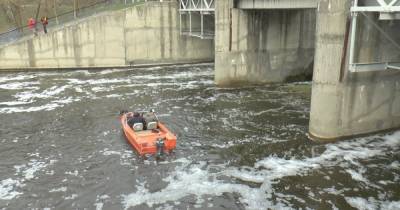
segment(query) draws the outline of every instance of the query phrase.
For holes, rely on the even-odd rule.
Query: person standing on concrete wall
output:
[[[41,22],[43,26],[44,33],[47,34],[47,32],[48,18],[45,16],[41,18]]]
[[[36,37],[37,34],[36,31],[36,23],[35,19],[31,17],[31,18],[28,19],[28,27]]]

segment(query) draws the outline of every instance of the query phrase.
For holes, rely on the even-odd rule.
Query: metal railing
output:
[[[177,0],[125,0],[116,2],[109,0],[101,0],[97,2],[87,6],[82,7],[59,14],[56,16],[52,16],[48,17],[48,21],[47,30],[49,31],[57,29],[63,27],[67,23],[71,22],[91,16],[95,14],[107,11],[117,10],[152,1],[162,2],[173,1]],[[21,27],[14,28],[6,32],[0,33],[0,46],[22,39],[26,37],[31,37],[37,35],[39,36],[44,33],[43,27],[39,17],[34,28],[35,29],[30,29],[28,25],[25,25]]]
[[[197,37],[203,39],[213,39],[215,35],[215,15],[214,17],[215,9],[215,0],[179,0],[180,4],[179,12],[180,14],[180,34],[183,35]]]
[[[360,18],[359,14],[363,15],[361,17],[365,18],[366,22],[373,26],[391,45],[391,47],[395,47],[397,51],[400,51],[400,44],[398,41],[398,34],[390,34],[386,32],[380,25],[377,21],[384,21],[390,20],[393,22],[394,20],[399,21],[400,19],[400,0],[372,0],[360,1],[360,2],[364,4],[359,4],[359,0],[353,0],[351,8],[351,22],[349,40],[350,38],[349,55],[349,69],[351,72],[374,71],[379,71],[383,70],[392,69],[400,70],[400,61],[396,60],[396,62],[391,61],[387,61],[381,60],[376,62],[362,63],[356,63],[356,53],[357,31],[357,25]],[[378,20],[376,21],[369,17],[366,13],[375,13],[379,14]]]

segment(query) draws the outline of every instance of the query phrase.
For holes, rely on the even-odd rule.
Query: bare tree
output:
[[[99,3],[104,3],[106,0],[0,0],[0,13],[4,14],[3,16],[8,24],[0,28],[5,29],[8,27],[12,27],[21,28],[27,24],[27,19],[31,17],[35,18],[43,16],[54,17],[57,25],[59,21],[58,15],[68,12],[74,12],[75,16],[78,16],[81,8],[91,7]],[[111,3],[111,0],[106,1]]]
[[[3,11],[5,15],[6,13],[6,17],[8,20],[8,22],[13,23],[16,28],[21,28],[23,25],[21,8],[21,4],[19,0],[4,0],[0,5],[0,6]]]

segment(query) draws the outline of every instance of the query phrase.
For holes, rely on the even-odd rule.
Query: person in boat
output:
[[[150,111],[143,114],[143,118],[144,117],[146,122],[157,122],[158,120],[153,109],[150,110]]]
[[[154,130],[158,128],[157,122],[158,124],[158,119],[153,109],[150,110],[150,111],[143,114],[143,116],[146,122],[146,129],[149,130]]]
[[[132,117],[129,117],[128,115],[128,120],[127,122],[130,127],[134,127],[132,126],[136,123],[142,123],[144,127],[146,125],[145,120],[140,114],[141,113],[135,112],[134,112]]]

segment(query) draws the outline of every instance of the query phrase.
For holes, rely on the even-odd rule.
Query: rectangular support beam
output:
[[[363,5],[361,7],[356,0],[351,8],[351,12],[376,12],[387,13],[400,12],[400,0],[373,0],[365,0]]]
[[[395,70],[400,70],[400,63],[360,63],[354,63],[356,64],[352,64],[350,69],[348,69],[352,72],[363,72],[376,71]]]
[[[208,8],[205,8],[201,9],[180,9],[181,12],[210,12],[210,13],[215,11],[215,10],[214,8],[206,9]]]
[[[280,1],[274,0],[238,0],[237,7],[237,8],[242,9],[297,9],[316,8],[317,6],[317,0],[278,0]]]
[[[351,8],[351,12],[400,12],[400,6],[384,6],[386,7],[380,6],[364,6],[362,7],[353,7]]]

